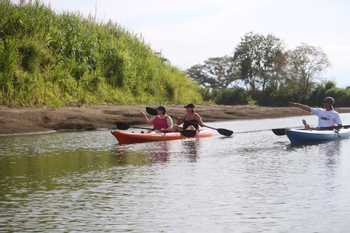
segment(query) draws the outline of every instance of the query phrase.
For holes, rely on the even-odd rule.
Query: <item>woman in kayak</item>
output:
[[[334,110],[335,99],[332,97],[326,97],[323,102],[323,108],[313,108],[309,106],[298,103],[291,102],[290,105],[294,107],[297,107],[305,111],[311,112],[314,115],[318,116],[318,125],[317,129],[320,129],[318,130],[333,128],[338,129],[342,127],[342,121],[340,117],[339,113]],[[309,129],[311,128],[304,119],[303,122],[305,129]]]
[[[145,120],[148,124],[152,125],[154,130],[158,130],[164,132],[168,132],[173,131],[173,122],[172,118],[168,115],[167,116],[165,107],[161,106],[160,106],[156,109],[157,111],[157,115],[153,117],[149,118],[147,114],[143,112],[141,112],[143,115]]]
[[[186,112],[183,118],[178,118],[176,123],[179,125],[183,124],[182,128],[180,127],[176,127],[179,128],[180,128],[184,130],[199,130],[199,126],[204,126],[204,124],[201,117],[198,113],[195,112],[195,108],[194,104],[189,104],[183,107],[186,109]]]

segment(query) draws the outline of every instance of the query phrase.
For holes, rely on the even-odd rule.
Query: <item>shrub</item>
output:
[[[30,41],[25,41],[23,44],[18,47],[18,52],[21,58],[21,65],[23,69],[29,72],[33,72],[37,69],[39,68],[40,63],[41,53],[39,48],[34,42]]]
[[[229,105],[248,104],[250,98],[248,94],[244,89],[238,88],[234,88],[230,89],[224,89],[219,91],[215,99],[215,103],[220,104]]]

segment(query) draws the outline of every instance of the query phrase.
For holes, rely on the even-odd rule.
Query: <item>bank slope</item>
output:
[[[75,104],[96,104],[107,103],[124,104],[147,103],[171,103],[200,102],[201,98],[197,85],[187,78],[184,73],[172,65],[160,55],[154,52],[140,37],[113,23],[98,23],[93,20],[69,13],[57,14],[47,7],[39,3],[21,6],[15,5],[8,0],[0,0],[0,104],[11,106],[33,106],[38,105],[59,106]]]

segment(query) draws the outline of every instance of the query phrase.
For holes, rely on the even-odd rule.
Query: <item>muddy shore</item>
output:
[[[77,107],[47,108],[9,108],[4,106],[0,106],[0,134],[9,134],[37,132],[52,132],[52,130],[94,130],[100,128],[113,128],[116,122],[127,122],[131,124],[142,124],[143,122],[140,112],[143,111],[145,106],[99,106]],[[202,116],[204,120],[210,122],[215,121],[232,120],[253,119],[274,118],[303,115],[307,115],[308,113],[295,108],[279,107],[263,107],[243,105],[241,106],[227,106],[209,105],[207,106],[198,106],[197,110]],[[184,110],[182,105],[180,106],[172,106],[168,107],[168,113],[174,116],[181,116]],[[350,112],[350,108],[338,108],[338,112]]]

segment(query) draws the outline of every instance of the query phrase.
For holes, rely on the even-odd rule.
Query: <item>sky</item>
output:
[[[141,35],[148,44],[155,50],[160,52],[175,65],[182,69],[186,69],[195,64],[200,63],[210,57],[229,55],[233,53],[242,36],[248,32],[253,32],[265,34],[273,34],[284,41],[286,47],[291,49],[303,43],[321,47],[327,54],[332,65],[324,76],[328,79],[336,81],[339,86],[350,86],[350,29],[348,25],[350,21],[350,1],[346,0],[202,0],[70,0],[42,0],[58,12],[67,11],[79,12],[86,16],[96,14],[98,20],[103,21],[111,20],[123,26],[127,29]]]

